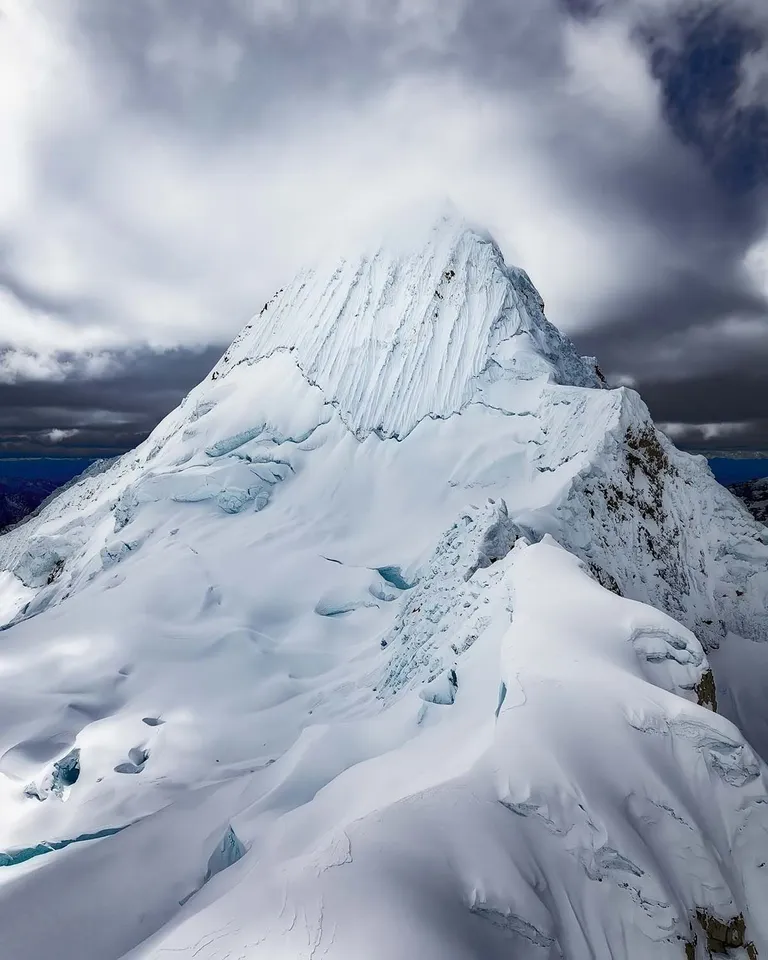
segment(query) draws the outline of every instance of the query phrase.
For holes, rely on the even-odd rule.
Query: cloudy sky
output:
[[[573,337],[583,352],[596,355],[610,379],[638,387],[656,417],[682,444],[768,448],[768,7],[764,0],[7,0],[0,0],[0,453],[101,453],[133,446],[206,372],[252,312],[304,262],[347,240],[396,207],[439,193],[494,232],[510,260],[525,267],[544,296],[550,318]]]

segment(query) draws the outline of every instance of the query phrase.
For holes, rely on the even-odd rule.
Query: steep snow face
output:
[[[418,234],[398,250],[381,249],[355,260],[301,274],[286,289],[278,292],[238,337],[211,375],[222,378],[240,363],[253,363],[277,350],[291,350],[306,378],[320,387],[358,438],[374,433],[382,437],[404,438],[424,417],[446,417],[463,409],[481,386],[512,375],[517,379],[546,378],[558,383],[600,386],[594,365],[578,356],[572,344],[545,320],[541,298],[524,272],[506,265],[499,249],[490,237],[471,228],[459,218],[446,213],[423,237]]]
[[[538,295],[485,235],[443,217],[418,249],[379,252],[330,272],[303,275],[247,327],[219,365],[135,452],[97,468],[0,543],[0,925],[7,955],[68,960],[275,958],[553,958],[742,957],[768,952],[765,910],[768,876],[767,727],[763,705],[767,654],[768,537],[698,460],[679,453],[655,428],[636,393],[605,389],[594,367],[544,320]]]

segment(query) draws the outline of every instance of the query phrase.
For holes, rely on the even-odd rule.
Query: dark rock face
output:
[[[0,531],[22,520],[39,506],[60,484],[59,480],[15,478],[0,478]]]
[[[704,482],[696,459],[678,454],[667,440],[636,412],[613,446],[605,467],[598,466],[577,478],[560,510],[562,520],[561,541],[584,562],[602,584],[613,591],[663,610],[692,630],[708,650],[716,649],[729,631],[761,641],[768,637],[768,619],[760,612],[754,617],[747,596],[756,586],[740,559],[743,541],[765,558],[766,533],[751,521],[724,487]],[[719,555],[711,552],[703,545],[716,539],[722,544]],[[586,512],[593,524],[586,535],[581,520]],[[764,609],[761,590],[752,594],[759,610]],[[712,583],[723,583],[713,596]],[[700,506],[707,503],[706,521]],[[763,574],[768,571],[763,559]]]
[[[768,524],[768,477],[736,484],[731,484],[729,488],[733,494],[743,501],[755,518],[760,521]]]
[[[754,943],[746,939],[746,926],[743,914],[726,921],[720,919],[711,914],[708,910],[698,909],[696,913],[696,920],[706,943],[707,956],[711,958],[718,956],[730,956],[732,950],[742,948],[750,960],[757,960],[758,953]],[[686,946],[686,957],[694,958],[696,954],[696,949],[698,937],[694,930],[692,939]]]

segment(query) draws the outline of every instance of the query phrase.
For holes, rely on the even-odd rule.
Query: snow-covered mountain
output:
[[[768,477],[734,484],[729,487],[733,494],[742,500],[756,519],[764,523],[768,523]]]
[[[22,520],[40,505],[60,484],[53,480],[34,478],[0,477],[0,532]]]
[[[0,540],[0,858],[0,927],[5,955],[33,960],[143,960],[289,959],[412,960],[755,957],[768,953],[768,722],[763,695],[768,669],[768,533],[711,475],[704,460],[681,454],[654,426],[635,392],[607,388],[598,370],[545,320],[542,302],[525,273],[506,265],[493,239],[451,215],[379,251],[303,274],[266,304],[208,376],[138,449],[69,488],[25,525]]]

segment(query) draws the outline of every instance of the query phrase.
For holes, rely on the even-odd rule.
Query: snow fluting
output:
[[[492,237],[448,213],[405,239],[300,275],[264,305],[211,372],[137,449],[85,476],[0,540],[0,920],[4,957],[66,960],[310,960],[493,960],[628,960],[768,957],[768,711],[768,530],[713,478],[703,458],[682,454],[655,426],[636,392],[608,387],[598,369],[546,320],[541,299],[524,271],[507,265]]]

